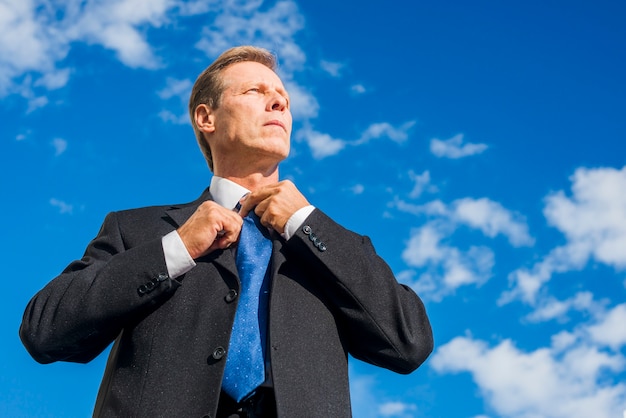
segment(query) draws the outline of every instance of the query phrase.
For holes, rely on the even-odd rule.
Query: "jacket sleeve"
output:
[[[24,345],[35,360],[41,363],[49,363],[57,361],[88,362],[102,352],[117,336],[123,328],[144,317],[154,310],[173,293],[180,283],[168,277],[160,237],[128,249],[120,230],[118,213],[111,213],[106,218],[97,236],[88,246],[82,259],[73,262],[57,277],[50,282],[32,298],[26,308],[20,329],[20,336]]]
[[[291,256],[300,258],[305,267],[314,271],[338,318],[341,333],[351,355],[366,362],[400,373],[410,373],[422,364],[432,351],[434,343],[430,324],[423,303],[413,290],[406,286],[398,283],[390,268],[376,253],[369,238],[354,233],[340,226],[317,208],[305,221],[296,233],[287,243]]]

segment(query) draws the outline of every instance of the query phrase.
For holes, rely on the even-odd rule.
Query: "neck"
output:
[[[278,170],[278,166],[276,166],[264,172],[255,171],[251,170],[247,171],[229,172],[229,170],[215,170],[214,174],[220,177],[230,180],[251,191],[254,191],[264,186],[277,183],[279,179]]]

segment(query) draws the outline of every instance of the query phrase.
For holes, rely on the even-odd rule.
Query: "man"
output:
[[[97,237],[89,245],[82,259],[73,262],[29,302],[19,334],[32,356],[42,364],[57,361],[89,362],[114,341],[97,399],[94,416],[150,417],[350,417],[350,407],[347,365],[348,352],[358,359],[401,373],[411,373],[426,359],[433,347],[432,333],[422,302],[412,290],[398,283],[386,263],[377,256],[368,238],[344,229],[308,202],[291,181],[279,181],[278,164],[288,156],[292,123],[288,94],[275,71],[274,56],[262,48],[239,47],[226,51],[198,77],[191,94],[190,113],[197,140],[214,174],[209,188],[193,203],[109,213]],[[270,242],[266,260],[256,254],[251,257],[258,279],[248,279],[240,258]]]

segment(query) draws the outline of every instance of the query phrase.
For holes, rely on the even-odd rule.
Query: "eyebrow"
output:
[[[268,89],[270,88],[268,83],[267,82],[258,80],[259,81],[253,81],[245,82],[241,85],[241,89],[244,90],[249,88],[252,86],[258,86],[263,88],[264,89]],[[283,86],[284,87],[279,87],[275,88],[276,91],[286,99],[290,104],[290,96],[285,87]]]

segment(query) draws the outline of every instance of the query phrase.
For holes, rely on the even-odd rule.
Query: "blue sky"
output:
[[[291,94],[295,122],[291,157],[281,167],[281,177],[292,179],[312,203],[349,228],[368,236],[402,282],[413,287],[425,300],[433,325],[437,348],[427,362],[413,374],[404,377],[353,360],[350,365],[355,418],[403,417],[621,417],[626,407],[626,116],[626,24],[626,3],[617,1],[399,2],[346,2],[322,0],[307,2],[135,0],[83,1],[0,0],[0,118],[3,212],[1,249],[6,295],[1,307],[0,417],[89,417],[105,363],[105,355],[86,365],[64,364],[38,365],[27,354],[16,336],[23,310],[29,298],[82,252],[109,211],[148,205],[192,201],[211,180],[186,115],[186,101],[194,79],[223,49],[243,43],[265,46],[278,54],[281,75]]]

